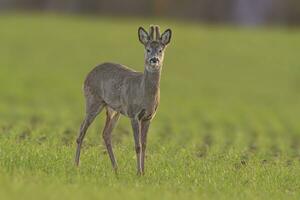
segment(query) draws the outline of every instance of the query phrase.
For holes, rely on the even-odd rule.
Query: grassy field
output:
[[[232,27],[205,26],[199,25],[147,19],[143,20],[114,18],[43,15],[35,14],[1,14],[0,19],[0,199],[6,199],[121,199],[201,199],[300,199],[300,62],[299,58],[300,46],[300,30],[288,30],[277,28],[244,29]],[[81,159],[81,166],[77,169],[73,164],[77,132],[84,115],[84,101],[82,93],[82,84],[86,74],[96,65],[105,61],[119,62],[138,70],[143,70],[143,50],[137,38],[137,27],[141,25],[146,26],[153,23],[160,24],[162,28],[172,27],[174,33],[171,44],[167,51],[163,70],[161,88],[161,103],[157,114],[150,128],[145,177],[137,177],[135,169],[135,154],[132,134],[129,119],[122,118],[113,134],[113,142],[119,166],[119,177],[115,176],[102,141],[103,113],[98,117],[90,128],[84,143]]]

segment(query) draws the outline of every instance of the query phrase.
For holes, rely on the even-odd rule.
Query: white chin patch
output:
[[[159,65],[156,63],[151,63],[150,66],[154,68],[158,68]]]
[[[150,72],[154,72],[159,70],[159,67],[156,63],[155,65],[150,65],[146,66],[146,70]]]

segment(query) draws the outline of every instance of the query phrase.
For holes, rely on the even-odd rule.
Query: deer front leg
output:
[[[139,120],[134,118],[132,120],[131,118],[131,123],[133,131],[135,144],[135,148],[137,161],[137,174],[140,175],[141,175],[141,143],[140,136],[141,128],[141,124]]]
[[[141,171],[143,175],[144,173],[144,164],[145,156],[147,141],[147,135],[150,124],[150,120],[146,120],[141,122],[141,143],[142,147],[141,156]]]

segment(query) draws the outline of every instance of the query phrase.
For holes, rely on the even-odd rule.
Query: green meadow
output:
[[[254,29],[229,26],[215,26],[169,20],[58,15],[52,14],[2,14],[0,16],[0,199],[7,200],[26,199],[121,199],[125,200],[162,199],[300,199],[300,29],[289,29],[281,27],[258,28]],[[99,115],[90,128],[84,141],[79,169],[74,166],[75,142],[80,124],[84,116],[84,100],[82,92],[82,84],[87,73],[96,65],[106,61],[122,63],[136,70],[143,71],[143,46],[138,42],[137,29],[141,25],[147,28],[151,24],[159,24],[161,29],[170,28],[174,31],[171,43],[166,51],[161,83],[161,102],[156,116],[151,125],[148,137],[146,173],[143,177],[136,176],[135,154],[133,136],[129,120],[123,116],[113,133],[113,144],[119,167],[119,176],[114,175],[102,138],[102,129],[104,125],[104,112]]]

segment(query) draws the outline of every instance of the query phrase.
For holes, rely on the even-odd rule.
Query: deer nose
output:
[[[158,63],[159,61],[159,59],[155,57],[154,57],[150,59],[150,63]]]

